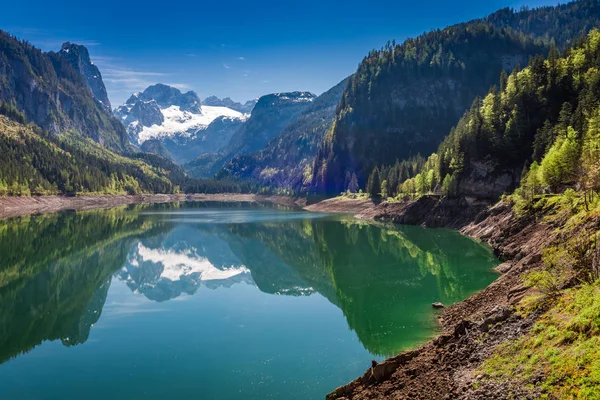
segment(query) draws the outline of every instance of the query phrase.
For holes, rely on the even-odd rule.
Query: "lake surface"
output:
[[[450,305],[467,297],[496,279],[491,267],[498,264],[490,248],[451,231],[404,226],[384,227],[348,218],[256,206],[182,203],[169,205],[131,206],[105,211],[73,212],[0,220],[0,399],[185,399],[320,399],[333,389],[363,374],[373,358],[379,360],[420,344],[436,333],[436,312],[430,305],[437,300]]]

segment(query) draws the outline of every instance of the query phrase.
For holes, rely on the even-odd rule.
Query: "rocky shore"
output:
[[[364,375],[328,395],[327,399],[483,399],[528,398],[532,393],[521,393],[519,387],[508,387],[506,383],[499,385],[486,380],[479,370],[482,363],[500,343],[517,337],[527,332],[536,320],[536,314],[523,317],[514,312],[512,307],[529,292],[520,279],[521,274],[537,266],[541,261],[540,249],[554,238],[552,228],[530,217],[520,217],[514,214],[510,206],[503,202],[493,205],[471,199],[441,200],[433,196],[406,203],[385,203],[375,204],[369,201],[359,201],[332,199],[307,207],[310,211],[353,213],[359,218],[433,227],[445,227],[455,229],[466,235],[490,244],[503,263],[497,269],[503,274],[487,288],[464,301],[445,308],[439,318],[442,329],[441,335],[416,349],[404,352],[397,356],[370,367]]]

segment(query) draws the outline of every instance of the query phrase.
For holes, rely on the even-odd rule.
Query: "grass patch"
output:
[[[334,199],[341,199],[345,200],[349,199],[358,200],[367,200],[370,198],[368,193],[363,192],[361,188],[358,193],[353,193],[348,191],[344,192],[343,192],[338,196]]]
[[[539,319],[530,332],[520,339],[500,345],[494,355],[483,364],[482,368],[492,379],[514,380],[516,376],[523,385],[541,387],[548,398],[600,399],[600,282],[584,285],[579,288],[564,291],[549,310]]]

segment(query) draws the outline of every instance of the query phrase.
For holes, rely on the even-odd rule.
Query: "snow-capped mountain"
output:
[[[251,113],[259,98],[247,101],[243,105],[242,103],[233,101],[232,99],[228,97],[221,99],[215,96],[211,96],[206,98],[203,102],[203,104],[208,106],[225,107],[247,114]]]
[[[242,122],[248,117],[244,114],[228,107],[203,105],[196,92],[190,91],[183,93],[176,88],[162,84],[157,84],[149,87],[142,92],[136,93],[129,98],[126,103],[118,107],[114,112],[127,129],[131,142],[138,145],[152,139],[170,139],[177,138],[184,141],[192,140],[201,135],[203,131],[207,129],[212,122],[221,117]]]

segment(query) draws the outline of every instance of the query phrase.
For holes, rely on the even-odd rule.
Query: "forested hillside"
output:
[[[192,179],[187,176],[182,169],[166,159],[153,154],[141,153],[133,153],[126,156],[121,155],[73,132],[66,132],[59,136],[48,133],[34,124],[27,124],[24,115],[13,106],[0,102],[0,196],[9,195],[17,196],[84,193],[111,194],[174,193],[182,192],[193,193],[251,192],[256,191],[255,187],[247,183]]]
[[[370,52],[351,79],[338,108],[333,128],[325,137],[315,163],[313,174],[313,186],[316,191],[334,193],[344,190],[345,176],[355,174],[360,186],[365,187],[368,175],[375,165],[392,165],[397,161],[421,154],[428,155],[433,151],[475,98],[484,95],[502,70],[510,71],[519,64],[525,67],[530,57],[540,54],[546,55],[555,43],[560,47],[598,23],[600,14],[597,1],[580,1],[556,8],[549,7],[518,12],[503,10],[484,19],[461,24],[425,34],[400,44],[388,43],[382,50]]]
[[[313,103],[286,127],[260,151],[247,155],[236,157],[227,164],[217,175],[217,179],[232,178],[239,178],[257,182],[262,186],[278,189],[288,190],[296,193],[309,187],[312,174],[312,168],[319,144],[325,133],[330,127],[343,91],[347,85],[349,79],[345,79],[315,99]]]
[[[0,30],[0,101],[14,105],[25,114],[27,119],[53,134],[59,134],[66,131],[74,131],[107,147],[122,151],[128,150],[128,142],[124,126],[111,115],[109,111],[95,98],[88,84],[79,72],[75,70],[71,62],[60,53],[45,53],[25,41],[20,41]]]
[[[482,21],[499,28],[510,28],[553,43],[562,50],[571,45],[582,34],[600,25],[600,2],[596,0],[577,0],[554,6],[550,6],[535,8],[529,8],[525,7],[518,11],[507,7],[496,12],[482,19]]]
[[[553,53],[546,61],[538,57],[528,69],[511,73],[500,92],[491,92],[482,100],[478,101],[440,148],[439,154],[454,160],[464,159],[464,169],[458,168],[460,163],[440,163],[440,169],[450,181],[456,179],[454,187],[459,193],[469,186],[468,166],[483,158],[502,168],[516,169],[519,163],[525,161],[520,187],[505,200],[522,219],[543,221],[554,241],[540,249],[542,263],[521,275],[522,284],[533,289],[533,294],[517,306],[521,315],[536,315],[532,329],[506,341],[495,349],[480,369],[490,376],[481,383],[488,386],[502,384],[536,393],[535,397],[597,399],[600,380],[597,375],[600,358],[598,342],[600,307],[600,249],[599,245],[600,175],[600,31],[593,29],[588,37],[560,56]]]
[[[145,163],[118,155],[88,139],[84,139],[73,133],[64,133],[60,138],[43,131],[35,125],[25,125],[0,115],[0,195],[12,195],[49,194],[85,192],[115,194],[152,192],[161,193],[174,193],[180,189],[170,181],[165,170],[151,166]]]
[[[527,198],[543,191],[556,191],[568,185],[589,186],[595,190],[600,162],[600,32],[594,29],[586,39],[581,40],[561,55],[555,48],[546,59],[538,55],[524,70],[515,69],[510,75],[502,74],[498,87],[493,87],[484,98],[477,98],[435,153],[429,157],[417,175],[400,183],[398,188],[387,188],[391,173],[396,173],[394,168],[373,172],[371,181],[377,181],[377,175],[382,175],[381,181],[386,181],[386,195],[415,195],[437,192],[453,195],[462,195],[494,198],[517,187],[521,178],[524,178],[522,193]]]

